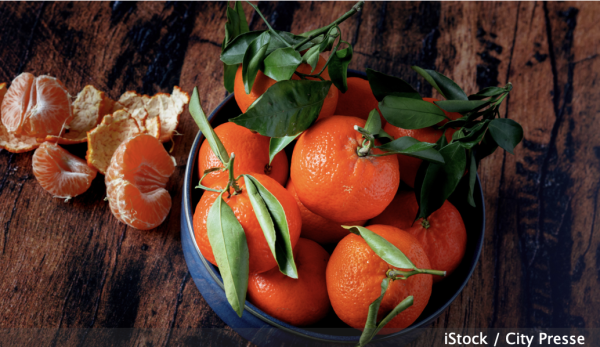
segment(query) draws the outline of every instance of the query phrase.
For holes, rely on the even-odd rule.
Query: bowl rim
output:
[[[193,229],[193,216],[191,200],[193,169],[203,135],[199,129],[189,153],[184,175],[182,207],[184,211],[187,229],[197,254],[201,260],[202,264],[219,287],[224,291],[224,286],[222,281],[202,254],[197,244]],[[476,245],[476,254],[466,277],[452,297],[438,309],[421,321],[397,332],[386,335],[378,335],[372,341],[381,341],[391,339],[424,328],[445,311],[463,290],[471,278],[481,256],[485,234],[485,224],[486,218],[485,201],[479,175],[476,174],[476,184],[479,188],[480,195],[478,200],[482,203],[482,213],[481,238]],[[265,313],[246,300],[244,310],[266,323],[290,333],[301,337],[323,342],[334,343],[358,343],[359,336],[329,335],[311,331],[300,327],[295,327],[290,325],[294,330],[282,324],[287,324]],[[207,118],[210,123],[226,104],[235,96],[231,93],[215,108]],[[348,69],[348,77],[358,77],[366,79],[366,73],[356,70]]]

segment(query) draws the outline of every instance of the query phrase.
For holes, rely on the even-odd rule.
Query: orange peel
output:
[[[174,135],[179,122],[179,119],[190,99],[188,94],[182,91],[179,87],[175,86],[172,94],[158,93],[152,97],[144,96],[145,106],[148,113],[148,119],[154,118],[159,116],[161,121],[161,129],[160,142],[166,142],[171,140]]]
[[[118,105],[114,105],[118,108],[120,107],[126,111],[131,114],[142,131],[144,131],[145,125],[145,121],[148,116],[148,113],[144,105],[144,100],[142,96],[137,93],[133,91],[127,91],[126,93],[122,94],[118,101],[117,100]]]
[[[106,96],[104,92],[97,90],[94,86],[88,85],[78,94],[72,105],[73,113],[73,119],[62,136],[57,136],[51,135],[46,137],[46,141],[57,142],[61,144],[72,144],[83,143],[87,141],[87,132],[95,128],[101,121],[103,116],[112,112],[112,103],[110,106],[110,111],[106,112],[110,102],[115,103]]]
[[[0,122],[0,147],[10,152],[15,153],[20,153],[30,151],[35,149],[40,146],[35,137],[32,137],[24,135],[17,135],[8,131],[6,127]],[[3,102],[4,96],[7,92],[6,83],[0,83],[0,105]]]
[[[110,115],[104,116],[101,123],[95,128],[87,132],[88,149],[86,154],[86,158],[89,165],[95,168],[104,175],[110,163],[112,156],[121,143],[130,138],[139,134],[148,133],[154,137],[158,138],[160,134],[160,119],[155,120],[148,123],[149,132],[146,130],[141,130],[135,118],[126,110],[119,110]]]

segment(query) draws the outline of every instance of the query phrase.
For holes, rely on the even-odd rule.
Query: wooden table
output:
[[[600,111],[599,4],[591,3],[498,2],[494,3],[376,3],[367,3],[362,12],[342,24],[343,37],[354,45],[356,56],[349,67],[362,70],[368,67],[406,79],[427,96],[432,92],[410,68],[412,64],[435,69],[455,79],[469,94],[485,86],[513,83],[514,88],[502,114],[523,124],[525,138],[512,155],[500,150],[483,162],[480,168],[487,210],[486,238],[483,253],[474,274],[461,295],[432,326],[441,328],[520,327],[600,327],[600,238],[596,216],[600,186]],[[103,176],[99,174],[89,191],[67,203],[44,192],[32,174],[31,153],[12,154],[0,149],[0,328],[104,328],[129,327],[153,329],[151,334],[130,334],[128,344],[192,343],[245,345],[250,344],[225,325],[206,304],[189,275],[180,244],[181,187],[187,154],[198,129],[187,112],[182,117],[174,153],[178,166],[168,185],[174,204],[167,221],[154,231],[143,232],[129,228],[112,217],[105,198]],[[126,89],[151,94],[161,91],[170,92],[175,84],[188,91],[198,85],[205,110],[212,110],[227,94],[222,85],[222,66],[218,58],[223,37],[225,3],[107,3],[4,3],[0,4],[0,80],[9,82],[22,71],[55,76],[64,82],[73,95],[90,83],[117,99]],[[351,3],[258,3],[275,28],[299,33],[328,24],[351,7]],[[63,339],[52,333],[37,342],[84,344],[88,332]],[[442,344],[443,329],[422,336],[411,346],[428,346]],[[263,29],[264,23],[244,4],[252,29]],[[83,157],[86,145],[68,147]],[[218,328],[199,331],[185,329]]]

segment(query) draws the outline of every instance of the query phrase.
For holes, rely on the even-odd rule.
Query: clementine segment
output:
[[[267,271],[278,265],[272,254],[266,239],[254,212],[245,184],[243,176],[237,183],[243,192],[239,194],[223,195],[224,200],[231,208],[244,230],[249,250],[249,273],[259,273]],[[301,220],[300,213],[292,196],[278,182],[266,175],[253,173],[252,175],[270,192],[275,196],[284,209],[289,230],[292,247],[294,247],[298,241],[301,229]],[[220,193],[205,191],[196,207],[193,219],[194,234],[199,248],[205,258],[216,266],[216,261],[207,235],[207,218],[209,210]],[[219,190],[224,189],[228,182],[228,177],[222,177],[213,184],[212,188]]]
[[[242,66],[241,63],[236,73],[234,88],[234,93],[236,101],[241,111],[245,113],[249,106],[264,93],[270,87],[277,82],[265,75],[259,70],[252,88],[249,94],[246,94],[242,76]],[[319,119],[325,118],[333,115],[338,104],[339,90],[332,84],[327,95],[319,114]],[[311,74],[312,67],[309,64],[303,63],[298,66],[297,71],[304,74]],[[326,60],[320,56],[313,75],[318,73],[326,63]],[[326,68],[321,76],[326,80],[331,80]],[[296,80],[300,79],[297,75],[293,75],[291,79]],[[312,80],[319,80],[316,78],[308,78]]]
[[[355,117],[333,116],[317,122],[300,136],[293,152],[291,168],[291,178],[294,183],[299,199],[310,211],[333,221],[341,223],[351,220],[367,220],[380,214],[392,200],[399,186],[400,174],[396,155],[373,156],[384,152],[374,148],[365,156],[359,156],[357,151],[363,142],[362,135],[354,129],[355,124],[364,128],[365,120]]]
[[[1,117],[2,123],[9,133],[21,134],[24,114],[29,104],[32,86],[34,85],[35,77],[30,73],[25,72],[16,77],[12,82],[2,101],[1,112]]]
[[[304,326],[313,324],[324,318],[331,307],[327,291],[325,274],[329,255],[320,245],[308,239],[300,238],[295,249],[295,261],[298,271],[298,279],[293,279],[281,273],[277,267],[265,272],[249,276],[247,295],[249,301],[266,313],[282,321],[295,326]]]
[[[264,174],[274,179],[283,186],[287,180],[289,168],[286,154],[282,151],[277,154],[269,166],[269,138],[253,132],[246,128],[233,123],[229,122],[216,127],[214,131],[223,144],[228,153],[235,153],[236,157],[234,164],[234,171],[236,175],[256,173]],[[204,141],[200,149],[198,163],[200,178],[205,170],[216,167],[223,167],[223,165],[214,153],[210,147],[208,141]],[[203,179],[202,184],[206,186],[210,187],[223,178],[229,177],[227,171],[216,171],[209,174]]]
[[[363,329],[366,322],[369,305],[381,295],[381,284],[389,269],[395,269],[375,254],[361,236],[350,234],[340,241],[332,254],[328,264],[326,273],[327,287],[332,306],[339,318],[347,324],[356,329]],[[402,301],[410,295],[414,296],[414,303],[390,321],[380,333],[389,333],[406,328],[417,319],[428,303],[432,289],[432,275],[424,274],[418,274],[410,277],[405,280],[395,280],[391,281],[381,303],[377,317],[378,322]],[[367,228],[387,240],[399,249],[414,263],[417,268],[430,268],[430,263],[424,249],[416,238],[403,230],[394,227],[381,225],[372,225]]]
[[[105,177],[108,198],[113,215],[120,221],[136,229],[145,230],[153,229],[162,223],[168,215],[172,204],[169,192],[165,189],[166,185],[176,166],[174,160],[167,152],[157,138],[147,134],[143,134],[129,138],[119,145],[112,158]]]
[[[307,209],[298,198],[294,185],[290,179],[286,187],[286,188],[295,199],[299,209],[302,221],[302,226],[301,237],[312,240],[321,244],[329,244],[336,243],[344,237],[349,234],[349,231],[341,227],[341,225],[358,225],[363,226],[366,222],[365,220],[352,222],[339,223],[329,220],[314,213]]]
[[[42,188],[57,198],[69,199],[85,192],[90,186],[97,173],[95,169],[91,168],[87,165],[86,161],[71,154],[61,147],[55,144],[44,142],[34,153],[32,158],[34,175]]]

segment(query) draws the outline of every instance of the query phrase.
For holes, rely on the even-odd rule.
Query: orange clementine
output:
[[[237,182],[243,193],[233,195],[224,194],[223,199],[230,206],[243,228],[245,233],[249,251],[249,273],[258,273],[267,271],[278,265],[273,256],[257,219],[245,186],[245,181],[243,177]],[[300,213],[294,199],[285,188],[273,179],[266,175],[253,173],[252,175],[270,192],[277,198],[285,211],[292,247],[296,246],[301,230],[301,220]],[[220,193],[205,191],[196,207],[193,219],[193,225],[196,241],[204,257],[213,264],[217,266],[207,234],[207,218],[209,210]],[[228,182],[228,178],[221,178],[213,184],[212,188],[220,190],[225,188]]]
[[[145,230],[153,229],[162,223],[168,215],[172,204],[169,192],[165,189],[166,185],[176,166],[173,158],[169,155],[160,141],[155,137],[146,134],[142,134],[130,138],[121,143],[113,155],[105,177],[108,199],[112,213],[118,220],[136,229]]]
[[[379,224],[393,226],[402,230],[406,230],[412,226],[418,213],[418,205],[415,198],[415,203],[409,203],[411,195],[414,199],[414,192],[410,191],[399,191],[392,201],[381,214],[372,219],[367,223],[370,225],[374,225]],[[347,225],[353,225],[352,223]]]
[[[282,185],[286,183],[289,169],[287,156],[284,151],[279,152],[274,158],[270,166],[269,163],[269,138],[253,132],[246,128],[233,123],[229,122],[220,125],[214,129],[216,134],[223,144],[228,153],[235,153],[234,171],[236,175],[249,173],[257,173],[264,174],[274,179]],[[208,141],[204,141],[199,151],[198,164],[200,177],[202,177],[204,171],[211,168],[223,166],[210,147]],[[203,179],[202,184],[206,186],[210,187],[222,178],[228,177],[227,171],[216,171],[209,174]]]
[[[352,327],[358,329],[363,329],[366,322],[369,305],[381,295],[381,284],[389,269],[406,270],[392,267],[378,256],[359,235],[351,234],[340,241],[331,256],[327,268],[326,274],[327,288],[333,309],[340,319]],[[380,333],[390,333],[407,327],[417,319],[428,303],[432,289],[432,275],[424,274],[412,275],[404,280],[395,280],[391,281],[381,303],[377,317],[378,323],[403,300],[411,294],[414,298],[413,304],[390,321]],[[391,243],[406,255],[417,268],[430,268],[430,263],[424,249],[416,238],[403,230],[394,227],[381,225],[373,225],[366,227]]]
[[[237,104],[242,112],[246,112],[249,106],[269,88],[277,82],[266,75],[259,70],[250,93],[246,94],[242,76],[242,65],[240,64],[236,74],[234,86],[234,93]],[[332,84],[321,109],[318,119],[326,118],[334,114],[338,100],[338,89]],[[299,65],[296,71],[304,74],[317,74],[327,62],[321,55],[317,64],[315,70],[311,73],[312,68],[309,64],[303,63]],[[325,80],[330,80],[327,67],[321,75]],[[298,80],[300,79],[295,73],[292,77],[293,80]],[[312,80],[319,80],[316,78],[308,78]]]
[[[86,161],[73,155],[58,145],[48,142],[44,142],[34,153],[32,158],[34,175],[44,190],[47,191],[55,197],[68,199],[84,193],[90,186],[97,173],[95,169],[89,167]]]
[[[367,220],[380,214],[392,200],[399,186],[400,173],[395,155],[377,157],[372,155],[384,153],[374,147],[364,156],[359,156],[358,150],[363,142],[362,135],[353,128],[357,125],[364,128],[365,120],[355,117],[333,116],[317,122],[299,137],[292,156],[291,175],[299,199],[310,211],[333,221],[341,223],[351,220]]]
[[[35,78],[35,87],[32,85],[30,101],[23,117],[22,127],[23,133],[31,136],[42,137],[49,135],[59,135],[66,130],[69,123],[73,119],[70,96],[63,83],[54,77],[42,75]]]
[[[349,77],[347,80],[348,89],[345,93],[339,92],[339,96],[335,113],[335,115],[341,115],[361,118],[367,120],[370,113],[373,109],[378,108],[378,102],[373,94],[368,81],[362,78],[356,77]],[[386,122],[382,115],[380,114],[383,126]]]
[[[434,143],[439,140],[444,132],[436,128],[439,126],[445,124],[448,120],[443,120],[435,126],[419,129],[405,129],[394,126],[388,123],[384,126],[384,130],[395,139],[406,136],[412,137],[422,142]],[[417,172],[423,160],[405,155],[397,154],[402,176],[401,180],[411,187],[414,187]],[[449,143],[456,129],[452,128],[446,129],[446,138]],[[451,113],[444,111],[447,116],[454,120],[463,116],[458,113]],[[423,98],[423,100],[432,103],[438,100],[431,98]]]
[[[329,254],[318,243],[300,237],[294,251],[294,257],[298,272],[298,279],[293,279],[282,274],[277,267],[266,272],[249,275],[247,295],[249,301],[266,313],[282,321],[295,326],[304,326],[313,324],[324,318],[331,307],[328,296],[325,275]]]
[[[302,221],[302,226],[301,237],[312,240],[321,244],[327,244],[336,243],[344,237],[349,234],[349,231],[341,227],[341,225],[358,225],[363,226],[366,222],[365,220],[352,222],[340,223],[329,220],[314,213],[307,209],[298,198],[294,185],[291,180],[289,180],[286,188],[295,199],[299,209]]]
[[[406,191],[398,194],[382,214],[371,220],[369,224],[383,224],[400,228],[410,233],[420,241],[427,254],[433,269],[446,271],[446,277],[458,267],[465,253],[467,240],[467,235],[464,223],[459,211],[449,201],[445,201],[441,208],[432,213],[426,220],[422,218],[415,221],[418,211],[418,203],[414,192]],[[433,276],[434,283],[442,281],[445,277]]]

